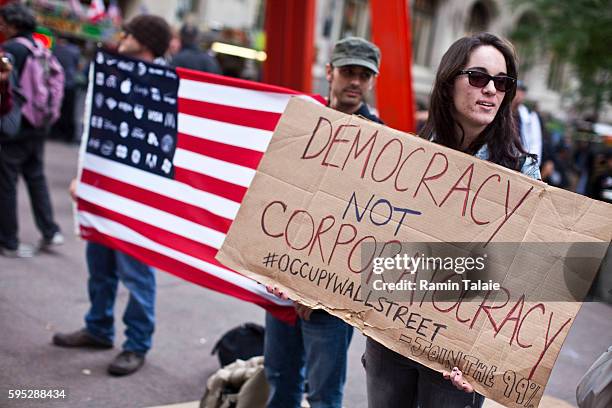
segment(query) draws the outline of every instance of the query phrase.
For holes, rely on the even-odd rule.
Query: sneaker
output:
[[[54,233],[52,237],[48,238],[42,238],[39,246],[42,250],[43,249],[51,247],[63,245],[65,241],[63,234],[59,231],[58,231]]]
[[[0,255],[10,258],[30,258],[34,256],[36,251],[34,247],[30,245],[26,244],[20,243],[16,249],[11,249],[3,247],[0,247]]]
[[[145,359],[145,355],[131,351],[125,350],[118,354],[108,367],[108,373],[112,375],[118,376],[122,376],[131,374],[139,370],[143,366]]]
[[[62,347],[80,347],[85,348],[108,349],[113,347],[112,343],[94,336],[87,331],[88,330],[84,328],[75,332],[69,333],[58,333],[54,334],[52,341],[54,345]]]

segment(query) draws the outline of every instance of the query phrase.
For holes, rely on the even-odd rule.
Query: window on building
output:
[[[413,20],[412,31],[413,57],[414,63],[418,65],[429,66],[431,62],[431,53],[433,45],[435,29],[435,15],[437,7],[437,1],[429,0],[414,0],[412,8],[412,22]]]
[[[343,15],[340,32],[340,39],[349,36],[358,36],[368,38],[369,5],[367,1],[363,0],[345,0],[343,11]]]
[[[192,0],[178,0],[176,10],[176,14],[179,19],[183,19],[187,15],[192,12],[195,11],[195,6],[196,6]]]
[[[470,11],[467,23],[466,31],[469,33],[474,33],[483,31],[487,30],[490,24],[493,17],[493,6],[488,3],[484,1],[476,1],[473,5]]]
[[[256,10],[256,16],[255,20],[254,27],[253,26],[254,31],[263,32],[265,24],[265,1],[259,0]]]
[[[541,52],[540,42],[533,35],[533,27],[540,23],[537,15],[530,11],[528,11],[523,14],[519,18],[514,29],[510,35],[510,39],[515,46],[519,67],[519,71],[524,73],[530,70],[533,66],[536,58]]]
[[[558,56],[553,54],[550,63],[548,72],[547,83],[547,87],[552,90],[558,92],[562,90],[564,83],[565,65]]]

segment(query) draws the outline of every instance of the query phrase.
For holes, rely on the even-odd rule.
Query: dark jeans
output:
[[[266,313],[266,322],[264,356],[265,373],[270,387],[267,408],[300,408],[306,378],[308,382],[308,401],[311,408],[341,408],[347,367],[347,353],[354,329],[342,320],[321,310],[315,310],[308,321],[297,318],[296,324],[292,326],[273,317],[270,313]]]
[[[125,334],[126,340],[123,345],[124,350],[145,354],[151,347],[155,323],[155,299],[156,289],[155,272],[152,268],[128,255],[100,244],[87,242],[86,253],[89,272],[88,290],[91,306],[85,318],[87,330],[97,337],[112,343],[115,335],[114,324],[114,307],[119,281],[121,281],[129,291],[129,299],[123,317],[123,321],[126,326]]]
[[[16,142],[4,143],[0,145],[0,245],[9,249],[16,249],[18,245],[17,182],[19,174],[23,175],[29,194],[35,222],[43,237],[49,239],[60,229],[54,221],[50,197],[43,166],[44,144],[44,138],[32,138]]]
[[[445,380],[441,374],[388,349],[374,340],[367,338],[366,349],[362,361],[366,371],[368,403],[368,408],[480,408],[484,401],[484,397],[477,393],[466,393],[455,388],[449,380]]]

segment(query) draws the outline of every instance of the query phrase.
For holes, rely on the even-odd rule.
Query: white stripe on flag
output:
[[[232,220],[234,219],[241,204],[214,194],[199,190],[180,182],[152,174],[136,168],[91,154],[87,153],[83,164],[84,168],[100,174],[155,193],[199,207],[219,216]]]
[[[166,212],[95,187],[90,185],[81,183],[78,188],[77,193],[78,197],[95,204],[134,219],[201,243],[216,249],[220,248],[225,238],[225,234],[215,230]]]
[[[178,93],[179,98],[184,98],[222,105],[254,110],[280,113],[284,112],[286,106],[292,95],[272,92],[259,91],[229,86],[215,84],[185,79],[180,79]]]
[[[261,152],[265,152],[272,136],[272,132],[244,126],[199,117],[178,112],[178,131],[185,134],[221,143],[244,148]]]
[[[256,171],[252,169],[235,164],[209,157],[183,149],[177,147],[173,161],[175,166],[210,176],[227,182],[245,187],[249,187]]]
[[[148,249],[184,263],[217,277],[229,283],[240,287],[267,299],[272,302],[279,305],[289,306],[293,303],[289,301],[284,301],[267,293],[264,286],[235,272],[230,271],[176,250],[167,247],[151,240],[131,229],[114,221],[81,210],[78,215],[80,224],[85,227],[93,228],[101,233],[132,244]]]

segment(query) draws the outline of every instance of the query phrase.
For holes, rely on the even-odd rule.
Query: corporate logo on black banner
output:
[[[94,62],[93,95],[87,148],[87,152],[165,177],[172,178],[174,174],[173,160],[177,142],[177,98],[179,82],[176,72],[170,68],[103,51],[98,49]]]

